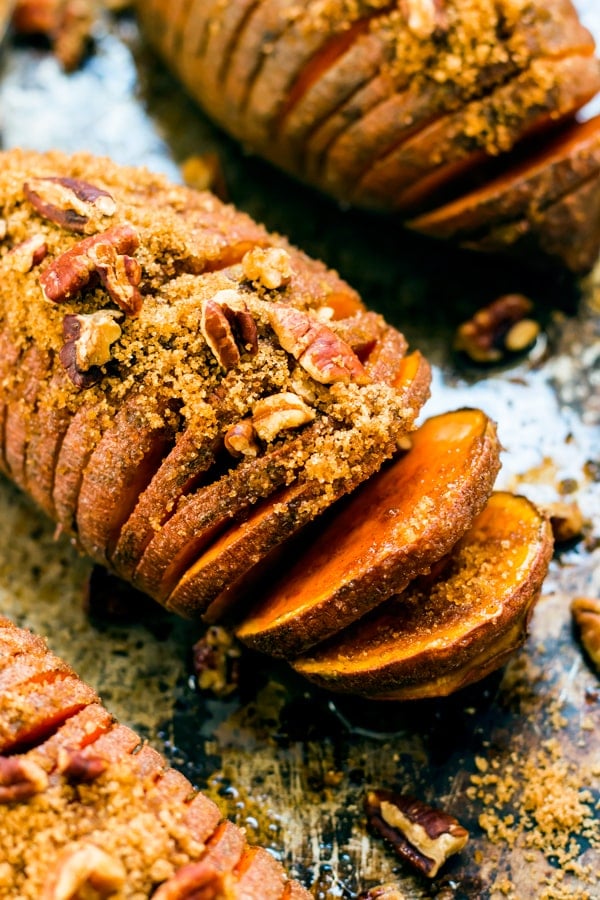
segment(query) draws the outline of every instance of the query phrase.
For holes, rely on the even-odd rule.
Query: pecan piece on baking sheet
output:
[[[391,843],[397,853],[414,867],[430,878],[434,878],[448,858],[463,849],[469,838],[468,831],[451,815],[441,810],[431,807],[417,799],[383,790],[368,791],[365,800],[365,809],[370,825]]]

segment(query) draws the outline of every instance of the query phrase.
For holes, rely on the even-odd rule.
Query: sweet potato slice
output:
[[[563,262],[574,272],[583,274],[590,270],[597,260],[600,243],[600,217],[597,212],[600,207],[600,180],[595,174],[551,204],[538,211],[534,210],[527,217],[493,228],[476,237],[465,239],[461,242],[467,248],[489,253],[508,253],[514,256],[532,259],[532,255],[539,252]]]
[[[295,483],[269,497],[256,507],[244,522],[236,522],[211,544],[205,552],[190,566],[171,593],[166,602],[168,609],[190,618],[204,612],[212,601],[230,584],[242,579],[278,545],[313,518],[320,509],[315,485]]]
[[[248,847],[234,871],[237,894],[241,897],[250,896],[259,896],[264,900],[279,900],[283,895],[286,879],[283,867],[270,853],[259,847]]]
[[[56,765],[60,750],[66,748],[72,751],[82,750],[112,728],[114,724],[114,719],[100,703],[91,703],[66,720],[57,731],[41,743],[37,745],[27,752],[27,758],[32,760],[48,771],[53,770]]]
[[[356,693],[378,699],[407,700],[446,695],[482,678],[505,663],[507,659],[525,640],[528,623],[551,557],[553,541],[549,524],[527,499],[499,491],[493,495],[468,532],[452,551],[446,566],[437,577],[418,579],[403,592],[386,603],[372,614],[313,653],[296,659],[293,663],[295,670],[330,690]]]
[[[93,558],[103,563],[109,559],[123,524],[129,516],[140,494],[147,486],[172,442],[172,434],[151,398],[140,395],[127,400],[116,416],[111,428],[107,429],[91,454],[81,480],[77,504],[76,517],[78,540],[82,548]]]
[[[412,449],[361,487],[339,511],[297,563],[271,587],[264,599],[248,614],[237,629],[237,637],[250,646],[277,656],[291,657],[339,631],[399,590],[403,590],[415,576],[427,570],[449,551],[483,507],[491,491],[499,466],[499,447],[493,423],[480,410],[461,410],[431,418],[412,436]]]
[[[519,220],[530,213],[535,214],[597,173],[600,168],[600,115],[586,122],[572,124],[522,159],[482,186],[461,196],[456,200],[418,216],[407,223],[408,227],[431,237],[465,239],[493,225]]]
[[[29,424],[27,448],[25,458],[25,488],[33,500],[52,518],[56,517],[53,497],[54,477],[58,453],[66,432],[73,416],[72,411],[63,403],[57,400],[67,385],[68,379],[66,371],[62,367],[55,371],[50,381],[48,392],[41,390],[35,414]]]
[[[75,527],[75,518],[81,481],[87,463],[104,430],[110,426],[110,413],[104,404],[99,402],[95,404],[84,404],[72,415],[56,457],[53,484],[52,501],[57,522],[68,532],[73,532]]]
[[[43,682],[33,681],[14,690],[7,690],[0,697],[0,753],[11,752],[23,745],[43,740],[71,716],[90,703],[97,702],[98,698],[94,691],[72,674]]]

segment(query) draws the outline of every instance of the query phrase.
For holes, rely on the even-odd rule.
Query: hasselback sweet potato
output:
[[[79,896],[110,896],[116,900],[145,897],[167,900],[191,896],[208,900],[307,898],[311,895],[297,882],[289,881],[281,864],[267,851],[248,845],[242,830],[230,822],[224,821],[216,805],[139,738],[132,730],[116,723],[95,694],[71,669],[48,650],[43,641],[0,616],[0,677],[2,684],[0,715],[0,816],[2,839],[0,890],[4,897],[38,900],[64,900]]]
[[[453,199],[484,222],[493,239],[481,244],[468,240],[450,217],[444,218],[444,235],[490,250],[512,249],[517,239],[497,230],[505,222],[499,209],[475,189],[505,171],[504,190],[518,203],[518,186],[512,185],[524,155],[536,156],[535,169],[549,167],[548,177],[529,179],[530,206],[537,214],[526,216],[529,249],[539,246],[579,272],[591,266],[598,251],[598,240],[578,257],[570,247],[548,237],[544,210],[553,200],[554,151],[545,142],[563,123],[578,142],[573,116],[600,88],[600,69],[591,35],[581,24],[571,0],[483,0],[393,0],[389,3],[310,0],[300,6],[287,0],[236,0],[230,3],[196,1],[174,4],[164,0],[145,0],[136,4],[144,33],[205,111],[238,140],[282,169],[347,204],[400,215],[414,229],[433,234],[427,220],[414,214],[436,210]],[[572,220],[581,236],[598,217],[597,197],[594,206]],[[590,158],[591,172],[569,188],[575,193],[587,177],[600,178],[598,154]],[[580,150],[567,142],[561,147],[567,158]]]
[[[227,621],[250,646],[291,659],[343,630],[445,558],[486,504],[498,470],[500,447],[493,422],[480,410],[461,410],[432,418],[415,431],[415,421],[429,392],[430,370],[418,349],[409,353],[404,337],[376,314],[365,310],[357,294],[335,274],[214,197],[171,185],[163,178],[84,155],[40,154],[15,150],[1,155],[0,209],[5,237],[0,244],[0,335],[5,351],[0,396],[3,471],[40,504],[82,551],[168,608],[185,616]],[[59,715],[71,690],[74,713],[88,702],[69,674],[53,678],[50,691]],[[122,726],[97,739],[123,750],[138,739]],[[471,680],[490,668],[474,653],[467,660]],[[13,723],[21,741],[35,739],[39,725]],[[521,590],[530,603],[537,587],[523,569]],[[286,553],[301,554],[298,566],[284,575]]]

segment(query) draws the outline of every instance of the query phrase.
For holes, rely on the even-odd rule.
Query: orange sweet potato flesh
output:
[[[238,637],[249,646],[277,656],[292,657],[334,634],[404,587],[414,578],[446,555],[483,507],[492,490],[499,467],[499,447],[493,422],[480,410],[463,409],[429,419],[412,437],[412,447],[406,454],[376,475],[343,506],[293,568],[280,578],[237,628]]]
[[[529,619],[538,596],[552,551],[553,541],[549,524],[526,498],[499,491],[493,495],[470,529],[451,553],[446,566],[438,577],[419,579],[368,617],[311,654],[296,659],[292,664],[298,672],[330,690],[355,693],[382,700],[409,700],[446,695],[482,678],[503,664],[525,639]]]

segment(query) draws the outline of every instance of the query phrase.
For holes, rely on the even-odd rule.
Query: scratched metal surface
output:
[[[492,842],[478,823],[485,801],[469,796],[468,787],[479,758],[495,759],[503,767],[531,758],[549,738],[561,756],[583,771],[598,766],[599,686],[573,635],[568,604],[574,595],[600,595],[600,274],[579,286],[557,271],[523,268],[462,254],[403,235],[383,222],[341,210],[278,175],[217,133],[143,47],[130,18],[100,24],[94,53],[80,70],[67,77],[45,48],[4,43],[0,83],[0,129],[3,146],[93,150],[125,163],[141,163],[179,179],[179,164],[192,153],[219,150],[232,201],[335,267],[360,290],[371,306],[387,314],[434,363],[435,377],[427,414],[464,405],[481,406],[497,421],[504,449],[499,487],[514,488],[543,503],[566,497],[579,502],[586,518],[586,538],[557,555],[533,620],[530,640],[506,671],[449,700],[405,705],[377,705],[321,694],[271,662],[255,659],[245,671],[243,690],[225,701],[198,694],[191,669],[191,628],[149,605],[140,609],[138,621],[121,624],[90,618],[83,603],[90,567],[8,483],[0,482],[0,611],[39,632],[100,691],[107,705],[124,721],[141,731],[199,786],[210,791],[248,833],[286,861],[319,898],[354,897],[372,885],[393,881],[406,898],[539,898],[556,863],[538,850]],[[432,885],[414,875],[364,825],[362,801],[367,786],[405,790],[452,811],[471,830],[471,842]],[[531,356],[503,369],[485,372],[462,368],[449,349],[454,328],[477,307],[510,289],[531,295],[545,334]],[[600,888],[573,874],[565,876],[574,896],[600,897]],[[600,36],[600,11],[593,0],[580,4],[587,22]],[[600,857],[582,842],[580,858],[600,871]],[[505,875],[514,886],[501,892]]]

